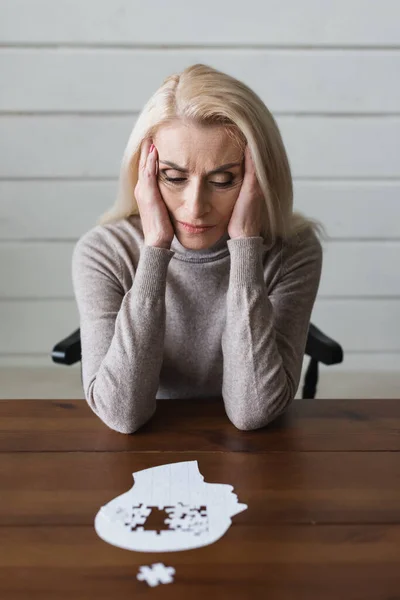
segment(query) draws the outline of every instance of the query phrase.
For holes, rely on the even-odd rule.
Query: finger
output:
[[[155,145],[151,153],[149,153],[146,166],[147,172],[149,176],[151,185],[157,185],[156,177],[157,171],[157,151]]]
[[[246,170],[246,171],[251,172],[255,172],[254,164],[249,146],[246,146],[245,156]]]
[[[152,141],[150,138],[145,138],[143,141],[141,148],[139,167],[140,170],[143,171],[145,170],[149,153],[149,149],[151,145]]]
[[[250,146],[246,145],[244,153],[244,171],[242,183],[242,187],[248,187],[251,185],[253,172],[251,160],[251,156],[249,147]]]
[[[156,175],[157,174],[158,164],[158,156],[156,147],[154,146],[152,152],[148,154],[147,158],[147,162],[146,164],[149,171],[152,175]]]
[[[159,167],[158,152],[156,147],[155,146],[153,150],[154,156],[155,167],[154,172],[156,176],[158,175]]]
[[[156,150],[155,145],[150,153],[150,147],[147,157],[146,167],[147,169],[150,173],[154,173],[155,169],[156,157]]]
[[[247,147],[246,150],[246,167],[245,167],[247,175],[247,181],[253,189],[261,189],[259,183],[256,172],[254,161],[249,147]]]

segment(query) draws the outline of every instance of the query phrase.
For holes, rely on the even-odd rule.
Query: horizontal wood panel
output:
[[[327,0],[322,11],[320,0],[307,0],[303,3],[249,0],[245,13],[239,1],[202,4],[202,12],[178,0],[149,5],[125,0],[61,0],[57,4],[46,0],[5,0],[0,3],[0,74],[3,85],[0,107],[0,167],[0,281],[0,323],[6,323],[9,305],[14,303],[8,337],[0,343],[0,365],[44,360],[56,327],[62,338],[76,327],[76,309],[65,318],[28,310],[26,315],[19,314],[19,303],[73,302],[70,275],[71,246],[114,201],[121,157],[138,112],[166,76],[196,62],[208,63],[248,83],[275,113],[289,156],[295,187],[295,208],[322,221],[332,239],[345,242],[325,245],[323,275],[312,321],[336,339],[348,340],[346,363],[332,368],[386,368],[399,365],[400,347],[395,340],[397,311],[392,308],[400,293],[397,272],[400,226],[399,180],[400,165],[398,149],[400,118],[384,113],[398,113],[400,86],[398,77],[400,57],[399,3],[389,0],[367,7],[359,0]],[[364,312],[364,300],[391,303],[381,330],[381,313]],[[331,315],[317,313],[321,302],[339,301]],[[21,324],[30,337],[32,313],[40,317],[32,340],[20,334]],[[354,321],[349,315],[352,309],[342,304],[350,295],[356,313]],[[362,330],[365,314],[375,322]],[[39,329],[48,339],[41,343]],[[46,114],[23,115],[19,112]]]
[[[340,113],[344,112],[369,113],[398,112],[400,101],[400,80],[396,76],[400,71],[400,51],[391,51],[283,50],[165,50],[161,51],[110,49],[2,49],[0,53],[0,75],[2,82],[2,93],[0,99],[0,111],[115,111],[139,111],[167,76],[197,62],[208,64],[237,78],[251,87],[261,98],[272,112],[310,113],[315,112]]]
[[[136,119],[132,116],[0,116],[0,178],[59,177],[116,177],[119,173],[123,152]],[[346,177],[357,178],[398,177],[400,166],[398,143],[400,136],[400,117],[342,117],[280,116],[277,121],[291,163],[292,175],[296,177]]]
[[[327,335],[338,341],[342,346],[344,351],[363,352],[382,352],[395,353],[400,352],[400,340],[398,323],[400,323],[400,304],[398,299],[378,300],[369,299],[357,300],[347,299],[326,300],[317,298],[312,315],[311,321]],[[79,318],[75,300],[43,300],[1,301],[0,306],[2,317],[2,335],[0,339],[0,354],[9,354],[50,353],[56,343],[67,336],[79,326]]]
[[[10,181],[2,180],[0,184],[1,211],[0,218],[0,240],[44,240],[77,239],[96,224],[98,218],[114,203],[117,187],[117,181],[34,181]],[[330,237],[336,239],[351,238],[364,239],[400,238],[400,181],[303,181],[294,179],[294,208],[309,216],[320,220],[325,226]]]
[[[79,326],[79,317],[77,308],[74,300],[33,301],[27,300],[22,302],[9,301],[1,302],[0,307],[3,333],[0,337],[0,353],[5,354],[34,353],[47,353],[50,361],[52,348],[60,340],[67,336]]]
[[[14,527],[1,529],[3,543],[0,558],[0,582],[7,591],[7,600],[20,600],[28,595],[46,600],[88,599],[107,600],[111,598],[126,599],[144,596],[151,593],[146,583],[136,579],[140,566],[162,561],[176,569],[173,583],[156,590],[158,597],[172,600],[202,600],[206,597],[222,600],[259,600],[265,597],[265,590],[273,590],[273,600],[292,600],[294,596],[302,600],[331,600],[357,598],[364,600],[396,599],[398,587],[398,555],[400,543],[400,527],[393,525],[367,525],[285,526],[249,527],[231,526],[228,532],[216,543],[201,549],[170,554],[129,552],[106,543],[96,535],[92,525],[88,527],[75,526],[57,527]],[[356,589],[357,596],[348,593]]]
[[[167,453],[152,454],[108,453],[101,452],[81,453],[50,453],[30,452],[27,457],[24,453],[0,453],[0,470],[2,478],[2,492],[0,500],[0,526],[65,525],[90,525],[99,508],[132,486],[132,473],[164,464],[198,459],[200,471],[207,483],[229,482],[241,501],[251,507],[251,511],[242,513],[233,519],[238,525],[263,526],[270,524],[334,523],[339,524],[400,523],[400,483],[399,456],[394,452],[330,452],[297,453],[293,452],[273,453],[203,453],[199,456]]]
[[[400,43],[400,34],[398,26],[399,9],[396,0],[382,0],[378,3],[369,2],[366,9],[364,0],[326,0],[322,7],[319,0],[303,0],[301,4],[293,0],[282,3],[275,0],[247,0],[245,11],[240,0],[220,0],[217,4],[211,0],[203,0],[200,10],[181,0],[171,0],[167,3],[157,0],[148,4],[135,0],[86,0],[84,4],[78,0],[35,0],[3,0],[0,6],[0,43],[29,43],[162,44],[191,45],[258,44],[339,46],[344,45],[365,45],[384,46]]]
[[[324,260],[319,291],[319,298],[330,297],[400,297],[400,279],[389,265],[397,265],[400,260],[400,240],[398,241],[364,242],[360,241],[354,242],[335,241],[323,243]],[[74,296],[71,275],[71,261],[75,242],[9,242],[0,244],[0,280],[7,283],[0,288],[0,299],[25,298],[65,298]]]
[[[197,576],[201,582],[200,567],[223,564],[230,565],[231,574],[225,573],[223,584],[232,584],[232,578],[242,582],[242,586],[254,584],[254,579],[249,579],[247,567],[248,562],[276,567],[276,563],[288,566],[294,562],[312,564],[323,568],[327,565],[363,565],[364,570],[390,563],[398,574],[397,559],[400,543],[400,527],[395,525],[369,525],[301,526],[297,527],[276,525],[256,526],[239,525],[234,522],[218,543],[207,545],[207,551],[173,552],[173,565],[182,566],[181,575],[185,573],[184,564],[195,564]],[[103,567],[99,579],[105,579],[105,567],[129,566],[130,578],[134,581],[133,567],[141,565],[145,559],[153,562],[160,557],[160,553],[121,552],[121,549],[106,543],[96,536],[92,526],[70,526],[64,527],[1,527],[3,542],[0,555],[0,567],[64,567],[64,578],[66,569],[88,567]],[[333,595],[321,597],[337,598],[339,582]],[[376,598],[380,596],[363,595],[362,598]],[[197,594],[189,597],[200,598],[205,596]],[[237,566],[232,571],[232,563]],[[231,597],[249,598],[235,595]],[[198,560],[201,555],[204,561]],[[245,576],[239,573],[244,570]]]
[[[339,296],[349,297],[356,296],[365,298],[372,297],[391,296],[400,298],[400,277],[397,277],[391,268],[400,261],[400,242],[383,241],[379,242],[338,242],[323,243],[323,265],[319,291],[320,297],[328,296],[332,297]]]
[[[368,299],[354,300],[348,299],[325,300],[317,298],[311,317],[312,322],[327,335],[338,341],[345,350],[364,352],[400,352],[399,326],[400,320],[400,302],[395,297],[391,300]]]
[[[228,419],[221,398],[183,400],[158,400],[155,415],[133,435],[119,434],[105,425],[91,410],[84,400],[5,400],[0,402],[0,452],[131,452],[130,456],[144,452],[148,461],[154,459],[156,453],[181,452],[181,460],[188,460],[186,452],[224,452],[239,453],[244,462],[250,452],[264,453],[281,452],[298,455],[302,452],[375,452],[400,450],[399,424],[400,416],[400,405],[397,399],[364,399],[300,400],[293,402],[287,411],[265,428],[244,432],[236,429]],[[293,483],[302,483],[301,474],[305,471],[298,468],[286,474],[295,478]],[[390,483],[398,490],[399,471],[391,473]],[[116,472],[109,469],[104,463],[105,474],[116,477]],[[241,462],[236,470],[239,474],[244,472]],[[383,471],[387,473],[389,463],[383,462]],[[130,473],[138,470],[136,460]],[[334,479],[328,476],[329,485],[333,485]],[[124,485],[118,481],[122,494]]]

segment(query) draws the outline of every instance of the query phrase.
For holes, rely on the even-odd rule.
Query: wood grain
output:
[[[124,435],[107,428],[83,401],[18,400],[0,402],[0,599],[11,600],[126,599],[149,594],[165,599],[280,600],[399,600],[400,580],[400,400],[295,400],[287,413],[266,428],[252,432],[237,431],[227,418],[220,398],[159,401],[156,416],[136,434]],[[206,483],[228,483],[248,509],[233,517],[230,529],[214,544],[185,552],[151,553],[128,551],[107,543],[95,533],[94,518],[101,506],[134,486],[133,473],[153,466],[196,459]],[[173,584],[151,588],[136,579],[139,566],[162,562],[177,569]]]
[[[260,452],[280,451],[291,452],[316,451],[326,452],[337,451],[400,451],[400,401],[396,399],[364,399],[296,400],[283,415],[266,427],[255,431],[239,431],[230,422],[225,412],[222,398],[202,398],[186,400],[160,400],[154,417],[135,434],[127,435],[116,432],[107,427],[91,410],[85,400],[1,400],[0,405],[0,452],[47,451],[106,451],[110,452],[183,451]]]
[[[141,595],[167,599],[227,599],[320,600],[354,599],[371,600],[398,600],[400,526],[354,526],[342,525],[326,526],[270,526],[232,526],[222,538],[210,546],[186,552],[156,553],[130,552],[105,543],[98,537],[92,527],[19,527],[1,528],[2,544],[0,552],[0,587],[6,600],[21,600],[26,598],[57,599],[131,599]],[[146,583],[135,580],[140,565],[149,565],[160,561],[177,569],[173,584],[149,588]]]
[[[400,523],[400,455],[396,453],[365,452],[305,453],[168,453],[20,453],[0,455],[0,477],[2,491],[0,497],[0,525],[92,525],[94,517],[100,507],[135,485],[132,473],[163,464],[196,460],[207,483],[226,483],[233,485],[240,501],[246,503],[250,509],[235,516],[234,522],[252,526],[272,524],[337,523],[359,524],[378,523]]]

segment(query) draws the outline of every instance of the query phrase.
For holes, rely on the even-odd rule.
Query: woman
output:
[[[75,245],[72,264],[73,285],[80,316],[83,388],[89,406],[107,426],[122,433],[135,433],[156,411],[156,399],[222,396],[227,416],[239,430],[261,428],[284,412],[294,398],[298,387],[312,309],[319,286],[322,263],[322,247],[317,235],[324,231],[321,224],[294,212],[292,181],[287,155],[276,123],[261,99],[243,83],[206,65],[197,64],[167,78],[140,113],[127,144],[121,165],[118,194],[115,204]]]

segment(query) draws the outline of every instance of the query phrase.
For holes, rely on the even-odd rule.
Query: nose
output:
[[[200,219],[210,211],[208,194],[200,180],[194,180],[187,186],[185,186],[184,195],[183,199],[188,217],[192,219],[193,222]]]

